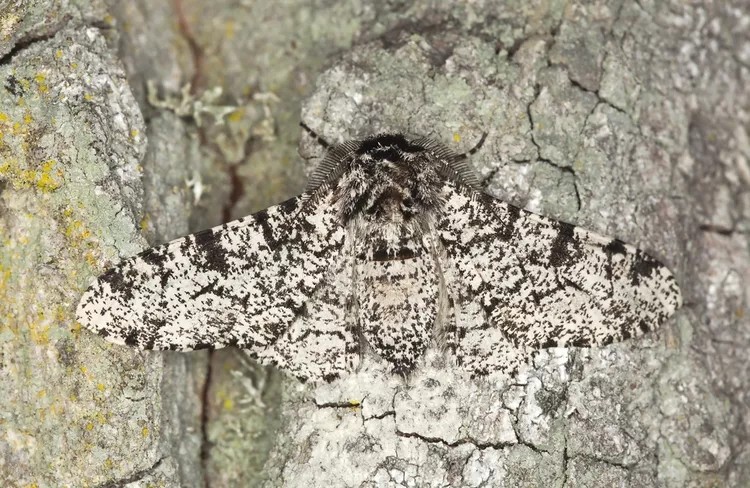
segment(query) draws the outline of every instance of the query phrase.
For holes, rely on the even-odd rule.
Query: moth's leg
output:
[[[445,251],[433,234],[427,233],[424,237],[425,246],[430,249],[436,264],[439,283],[438,312],[433,335],[433,340],[440,350],[447,353],[451,362],[455,363],[457,359],[456,352],[458,341],[455,312],[457,293],[455,286],[456,279],[455,274],[447,265]]]
[[[447,306],[448,308],[446,313],[445,322],[442,326],[442,336],[443,342],[442,346],[444,351],[448,351],[450,355],[450,360],[456,362],[458,361],[457,350],[459,339],[458,334],[459,332],[456,323],[455,309],[456,305],[452,297],[447,297]]]
[[[299,124],[312,138],[326,150],[330,147],[330,143],[329,143],[323,138],[319,135],[311,128],[308,125],[301,121]]]

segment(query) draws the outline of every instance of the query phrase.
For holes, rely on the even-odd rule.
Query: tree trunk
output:
[[[113,2],[0,1],[0,253],[0,481],[5,486],[590,486],[750,486],[750,316],[750,234],[750,9],[746,2],[559,1],[457,2],[380,2],[188,0]],[[302,134],[303,162],[296,153],[301,119],[333,143],[386,130],[429,136],[463,152],[487,132],[487,143],[471,158],[487,192],[527,209],[625,240],[655,254],[675,272],[687,302],[671,321],[645,338],[598,349],[545,349],[511,382],[464,379],[438,351],[429,351],[424,367],[407,380],[391,375],[375,357],[346,379],[315,388],[253,364],[235,350],[206,353],[144,353],[106,343],[74,323],[74,307],[89,279],[110,263],[145,247],[241,216],[300,192],[322,150]]]

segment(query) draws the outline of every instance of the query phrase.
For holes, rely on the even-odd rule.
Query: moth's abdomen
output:
[[[391,364],[395,373],[405,374],[414,370],[430,342],[433,326],[436,319],[439,288],[438,272],[436,262],[418,237],[407,242],[401,247],[383,248],[383,241],[373,240],[369,249],[359,253],[355,266],[358,321],[362,336],[376,354]]]

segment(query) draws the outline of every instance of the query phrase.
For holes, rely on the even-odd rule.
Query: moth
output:
[[[467,159],[483,142],[467,153],[457,154],[438,142],[391,133],[330,145],[304,126],[328,151],[302,194],[249,216],[151,248],[114,266],[92,283],[76,308],[79,322],[112,342],[155,350],[192,350],[232,346],[244,349],[261,364],[277,366],[302,380],[331,381],[358,367],[363,355],[373,353],[389,364],[394,373],[405,375],[417,369],[428,347],[438,347],[474,377],[496,372],[511,375],[539,348],[601,346],[640,335],[663,323],[683,302],[673,274],[656,259],[626,243],[520,209],[482,192]]]

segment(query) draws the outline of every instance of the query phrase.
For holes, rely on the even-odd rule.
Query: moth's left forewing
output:
[[[640,335],[666,320],[681,304],[680,291],[670,271],[649,255],[619,241],[525,211],[460,184],[448,181],[443,188],[444,209],[435,229],[446,259],[442,267],[455,276],[454,294],[459,338],[463,335],[457,354],[467,357],[486,350],[488,342],[498,344],[497,350],[505,350],[510,343],[519,350],[544,347],[602,345]],[[496,352],[490,352],[494,362],[501,363]]]
[[[263,353],[277,341],[301,313],[330,267],[338,260],[345,234],[331,193],[304,195],[239,220],[172,241],[125,260],[102,275],[83,296],[77,310],[78,321],[115,343],[132,345],[145,349],[169,349],[184,350],[221,347],[232,345],[247,349],[253,354]]]

